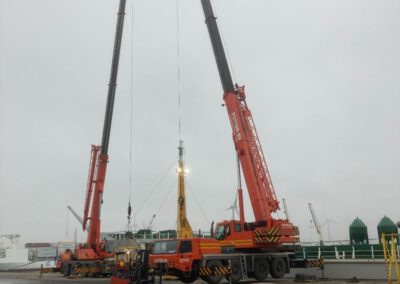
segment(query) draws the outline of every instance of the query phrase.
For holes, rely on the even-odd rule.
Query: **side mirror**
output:
[[[214,238],[215,237],[214,226],[214,221],[212,221],[210,230],[210,234],[211,238]]]

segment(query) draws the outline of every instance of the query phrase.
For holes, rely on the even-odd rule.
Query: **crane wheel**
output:
[[[204,278],[206,278],[206,282],[210,284],[216,284],[220,282],[222,280],[223,276],[224,275],[212,275],[214,276],[209,275]],[[219,260],[211,260],[206,263],[206,267],[208,267],[212,269],[216,267],[223,267],[223,265],[221,261]]]
[[[193,283],[197,278],[197,273],[194,271],[190,272],[189,274],[185,274],[183,273],[179,276],[179,280],[184,283]]]
[[[71,273],[71,265],[69,264],[66,264],[62,265],[62,272],[65,277],[68,277]]]
[[[285,275],[286,271],[286,263],[284,259],[280,257],[274,257],[271,262],[270,271],[272,277],[277,279],[281,278]]]
[[[259,281],[264,281],[268,278],[269,270],[269,264],[267,259],[265,258],[256,258],[254,264],[254,278],[258,280]]]
[[[241,266],[240,262],[238,260],[235,260],[231,261],[231,273],[230,278],[232,282],[238,282],[243,278]]]

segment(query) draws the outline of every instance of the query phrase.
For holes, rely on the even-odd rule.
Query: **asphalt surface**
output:
[[[52,283],[71,283],[75,284],[86,283],[110,283],[110,278],[84,278],[86,279],[78,278],[67,278],[63,277],[60,273],[53,273],[43,274],[41,278],[39,272],[0,272],[0,284],[23,284],[34,283],[32,284],[45,283],[49,284]]]
[[[42,283],[71,283],[75,284],[92,283],[110,283],[110,278],[66,278],[61,275],[62,274],[56,273],[43,274],[41,278],[39,272],[0,272],[0,284],[26,284],[31,283],[35,284]],[[336,284],[348,284],[352,283],[367,284],[383,284],[387,281],[361,281],[357,282],[350,280],[346,281],[342,280],[326,280],[324,281],[314,281],[311,283]],[[275,279],[270,281],[262,282],[243,281],[239,283],[248,284],[254,283],[261,284],[263,283],[272,284],[276,283],[279,284],[297,283],[292,279],[285,279],[275,280]],[[183,284],[182,282],[176,281],[170,281],[164,280],[162,284]],[[194,284],[205,284],[207,283],[200,280],[194,282]],[[225,281],[220,283],[228,284],[229,283]],[[157,284],[160,282],[156,281]]]

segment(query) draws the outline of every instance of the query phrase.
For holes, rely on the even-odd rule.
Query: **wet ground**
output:
[[[0,284],[23,284],[34,283],[32,284],[45,283],[49,284],[52,283],[71,283],[75,284],[86,283],[110,283],[110,278],[84,278],[86,279],[78,278],[68,278],[64,277],[59,273],[53,273],[43,274],[41,278],[39,272],[0,272]]]
[[[35,284],[42,283],[71,283],[75,284],[88,283],[110,283],[110,278],[66,278],[58,273],[43,274],[41,278],[39,272],[17,272],[0,272],[0,284],[26,284],[31,283]],[[371,280],[369,281],[365,280],[359,281],[348,279],[350,280],[334,280],[316,281],[312,281],[312,283],[335,284],[348,284],[352,283],[367,284],[383,284],[387,282],[382,280],[383,281]],[[272,284],[275,283],[281,284],[296,283],[293,279],[281,279],[279,280],[274,280],[263,282],[264,283]],[[182,282],[176,281],[163,281],[164,284],[182,284]],[[254,283],[263,284],[260,282],[244,281],[240,283],[249,284]],[[193,283],[196,284],[205,284],[205,282],[199,280]],[[156,281],[157,284],[160,282]],[[227,284],[229,282],[224,282]]]

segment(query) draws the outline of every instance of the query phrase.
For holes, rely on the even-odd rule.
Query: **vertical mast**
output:
[[[186,208],[185,182],[185,169],[183,155],[184,148],[183,145],[183,141],[180,140],[178,149],[179,151],[179,159],[177,173],[178,171],[178,193],[177,224],[177,234],[178,238],[185,238],[193,236],[192,229],[187,219]]]

